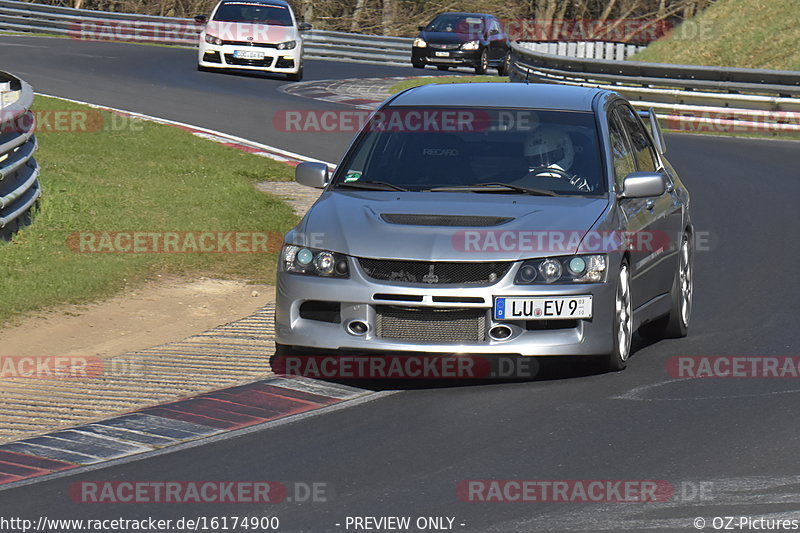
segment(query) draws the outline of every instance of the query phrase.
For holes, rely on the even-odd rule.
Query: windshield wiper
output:
[[[471,192],[499,192],[510,191],[537,196],[560,196],[552,191],[525,187],[503,183],[484,183],[480,184],[438,187],[427,189],[430,192],[460,192],[464,191]]]
[[[386,182],[378,181],[355,181],[353,182],[342,182],[337,184],[335,188],[339,188],[344,187],[349,188],[369,190],[387,190],[407,192],[409,190]]]

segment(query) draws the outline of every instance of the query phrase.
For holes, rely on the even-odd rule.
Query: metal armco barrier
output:
[[[86,10],[24,2],[16,0],[0,0],[0,30],[47,33],[69,36],[75,39],[144,42],[179,45],[196,46],[202,26],[191,19]],[[370,63],[385,63],[401,65],[410,65],[412,38],[370,35],[322,30],[312,30],[304,34],[304,56],[310,59],[328,59]],[[582,57],[597,57],[623,59],[641,47],[616,43],[591,42],[587,43],[524,43],[525,46],[560,54]]]
[[[0,72],[0,238],[7,238],[19,227],[29,222],[31,210],[42,192],[38,181],[39,168],[33,155],[38,145],[34,136],[35,120],[30,109],[33,102],[34,93],[30,85],[10,74]]]
[[[204,26],[190,19],[86,10],[8,0],[0,0],[0,30],[46,33],[68,36],[76,39],[141,42],[193,46],[197,46],[199,33]],[[319,30],[312,30],[304,34],[304,56],[311,59],[341,59],[360,62],[374,62],[410,65],[412,38],[378,36]]]
[[[637,45],[615,42],[587,41],[561,42],[529,42],[517,41],[520,46],[531,51],[549,54],[579,58],[602,59],[622,61],[646,47]]]
[[[785,111],[800,111],[800,72],[665,64],[567,57],[532,51],[514,42],[512,46],[512,57],[510,77],[513,82],[526,80],[599,86],[611,88],[625,94],[630,100],[647,100],[653,102],[704,105]]]

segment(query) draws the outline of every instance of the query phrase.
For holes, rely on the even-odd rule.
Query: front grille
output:
[[[454,215],[422,214],[396,214],[386,213],[380,216],[385,221],[393,224],[406,225],[435,226],[454,226],[479,227],[498,226],[514,219],[510,217],[492,216]]]
[[[225,54],[225,60],[227,64],[233,65],[246,66],[269,67],[272,63],[273,57],[266,57],[262,60],[248,59],[244,59],[234,58],[233,54]]]
[[[262,43],[246,41],[229,41],[225,40],[221,42],[224,45],[244,46],[276,49],[278,44],[268,43]]]
[[[428,43],[428,44],[431,48],[445,50],[454,50],[460,48],[461,45],[457,43],[449,44],[444,44]]]
[[[467,342],[481,342],[485,340],[486,310],[481,308],[469,309],[447,308],[416,308],[378,305],[376,309],[376,331],[378,337],[413,341],[462,343]]]
[[[487,285],[495,283],[505,275],[512,263],[508,262],[437,262],[389,260],[358,258],[359,264],[367,276],[375,280],[426,284],[430,285],[455,284]]]

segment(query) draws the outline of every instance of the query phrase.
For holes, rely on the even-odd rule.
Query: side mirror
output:
[[[635,198],[658,197],[665,193],[667,184],[663,174],[656,172],[631,172],[623,179],[623,189],[621,195],[624,198]]]
[[[500,31],[496,29],[493,29],[489,31],[489,35],[491,36],[500,34],[501,33]]]
[[[317,188],[324,188],[328,180],[328,168],[326,164],[314,162],[301,162],[295,169],[295,179],[297,183],[310,187]]]
[[[300,22],[298,25],[298,31],[308,31],[312,29],[312,24],[305,22]]]
[[[201,24],[205,24],[207,21],[207,16],[205,15],[197,15],[194,17],[194,21]]]

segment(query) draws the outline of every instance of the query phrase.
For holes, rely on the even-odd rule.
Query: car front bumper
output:
[[[473,67],[480,64],[481,50],[444,50],[436,49],[428,46],[424,48],[416,47],[412,48],[412,62],[440,66],[457,66],[464,65]],[[440,55],[446,53],[446,56]]]
[[[275,48],[252,46],[222,45],[214,45],[203,42],[200,48],[198,58],[198,63],[201,67],[267,71],[268,72],[297,73],[300,68],[302,53],[302,45],[290,50],[279,50]],[[263,59],[239,59],[233,56],[238,49],[250,52],[259,52],[264,54]]]
[[[346,279],[322,278],[278,271],[277,281],[275,323],[276,342],[283,345],[323,350],[409,352],[428,353],[515,354],[527,356],[600,355],[611,353],[613,346],[614,287],[609,283],[562,285],[514,285],[513,279],[520,264],[515,264],[502,279],[490,286],[464,287],[388,283],[366,277],[351,258],[350,278]],[[421,312],[437,309],[460,310],[479,317],[478,325],[484,329],[483,340],[457,341],[436,341],[422,334],[418,337],[390,338],[382,335],[381,324],[385,323],[387,311],[398,310],[402,313],[411,309]],[[592,295],[592,319],[565,321],[494,321],[493,316],[494,298],[504,296],[565,296]],[[333,306],[339,303],[338,316],[301,316],[301,307],[306,302],[321,302]],[[513,331],[508,338],[501,340],[490,339],[489,330],[499,324],[505,324]],[[354,321],[362,321],[370,329],[363,335],[352,334],[347,327]],[[396,299],[411,297],[421,301],[400,301]],[[438,328],[457,327],[443,322]],[[607,279],[615,279],[610,271]]]

